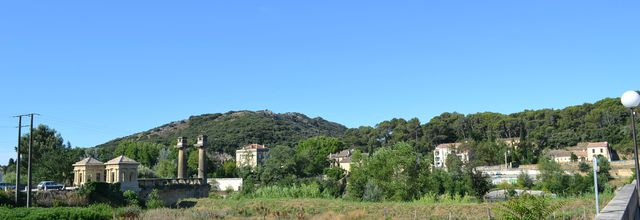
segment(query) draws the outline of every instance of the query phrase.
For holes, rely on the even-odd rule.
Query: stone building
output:
[[[610,161],[612,160],[608,142],[581,142],[575,146],[564,149],[556,150],[550,150],[547,154],[550,158],[559,163],[566,163],[573,162],[571,159],[571,154],[575,155],[576,161],[592,161],[594,157],[601,156],[605,158]]]
[[[131,190],[138,191],[138,170],[137,170],[139,163],[125,156],[119,156],[105,163],[104,163],[92,157],[88,157],[73,164],[74,170],[74,186],[81,186],[88,182],[96,182],[121,183],[121,190]]]
[[[110,183],[114,183],[119,182],[123,191],[129,189],[134,190],[138,190],[138,167],[139,163],[127,157],[122,155],[115,158],[105,163],[105,170],[107,174],[106,182]]]
[[[88,157],[84,159],[73,164],[74,177],[73,186],[79,186],[83,185],[87,182],[105,182],[105,170],[104,163],[92,157]]]
[[[335,167],[339,167],[348,172],[350,171],[351,163],[352,162],[351,158],[353,151],[353,149],[346,149],[348,150],[343,150],[337,153],[333,154],[329,154],[329,156],[328,157],[331,163],[331,166]]]
[[[269,149],[264,145],[255,144],[251,144],[243,147],[243,148],[236,150],[236,163],[237,167],[241,167],[245,166],[256,167],[260,165],[264,164],[265,160],[269,158]]]

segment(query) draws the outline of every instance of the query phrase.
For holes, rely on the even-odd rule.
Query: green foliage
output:
[[[33,132],[32,161],[32,181],[37,184],[38,182],[46,180],[52,180],[61,183],[70,184],[73,178],[73,169],[72,164],[78,161],[84,157],[84,149],[73,148],[69,145],[65,145],[62,136],[55,130],[45,125],[38,125]],[[26,134],[21,137],[21,150],[22,158],[27,158],[28,149],[28,145],[30,134]],[[21,167],[26,169],[21,169],[21,178],[26,176],[28,160],[21,160]],[[7,165],[6,170],[15,172],[15,163]],[[5,176],[10,178],[4,181],[15,181],[15,173],[12,173],[12,176]],[[25,180],[21,183],[26,184]]]
[[[157,177],[154,171],[151,169],[141,164],[140,164],[137,169],[138,173],[138,177],[141,178],[157,178]]]
[[[362,201],[374,202],[378,202],[383,200],[385,196],[384,193],[383,189],[380,188],[376,183],[372,181],[368,181],[365,186],[364,188],[364,192],[362,197]]]
[[[156,144],[146,142],[132,141],[123,141],[118,144],[114,152],[114,156],[123,155],[135,160],[145,166],[150,167],[156,164],[157,162],[159,151],[164,146]]]
[[[189,176],[193,175],[197,175],[199,163],[199,152],[197,148],[191,148],[191,149],[187,151],[188,158],[187,159],[187,167]],[[209,173],[216,170],[216,163],[214,163],[205,153],[205,164],[207,172]]]
[[[137,193],[131,190],[128,190],[123,193],[123,196],[128,206],[140,206],[140,201],[138,197]]]
[[[578,165],[579,171],[584,172],[585,172],[585,173],[590,171],[591,170],[591,166],[587,163],[585,161],[581,161]]]
[[[295,150],[289,147],[285,146],[277,146],[272,148],[269,153],[270,157],[264,164],[261,168],[261,172],[260,177],[262,184],[267,185],[277,184],[278,185],[290,185],[296,181],[298,170],[297,164],[294,156],[296,152]]]
[[[309,177],[318,175],[322,173],[325,167],[328,167],[329,163],[327,156],[331,153],[334,153],[339,151],[345,149],[346,145],[338,139],[332,137],[318,136],[303,140],[298,143],[295,152],[297,157],[300,162],[299,165],[303,175]]]
[[[534,184],[533,180],[527,173],[523,172],[522,172],[518,175],[517,180],[517,184],[521,187],[528,189],[532,188]]]
[[[98,208],[94,206],[85,208],[77,207],[66,207],[44,208],[18,208],[0,207],[0,219],[29,219],[36,220],[55,219],[78,220],[107,220],[112,219],[113,211],[111,208]]]
[[[149,209],[153,209],[160,208],[164,207],[164,203],[160,198],[158,194],[158,190],[157,189],[153,189],[149,194],[147,198],[146,205],[147,208]]]
[[[552,216],[552,214],[562,206],[562,203],[555,203],[548,198],[539,196],[535,196],[525,193],[508,201],[501,205],[496,211],[501,214],[501,219],[510,220],[534,220],[547,219]]]
[[[177,170],[177,165],[175,161],[171,160],[162,160],[157,164],[155,165],[153,169],[155,174],[160,177],[165,178],[175,178],[175,177]]]
[[[120,183],[113,183],[113,184],[102,182],[88,182],[83,185],[79,190],[79,194],[88,198],[90,204],[94,204],[101,203],[109,204],[114,207],[124,205],[126,201],[120,188]]]
[[[286,187],[282,186],[266,186],[258,188],[255,192],[245,195],[242,197],[251,198],[335,198],[332,196],[321,192],[319,184],[307,184],[295,185]]]
[[[231,160],[227,160],[226,162],[225,160],[222,166],[222,170],[223,172],[221,176],[225,178],[231,178],[236,177],[238,176],[237,171],[236,163],[235,162]]]
[[[15,200],[14,202],[15,195],[13,195],[14,191],[8,191],[0,190],[0,206],[11,206],[15,205]]]
[[[208,135],[209,140],[215,140],[215,145],[211,145],[208,149],[209,152],[224,152],[233,154],[237,148],[247,144],[256,143],[264,144],[268,146],[274,146],[278,145],[293,146],[301,140],[316,136],[326,136],[337,137],[342,135],[347,128],[342,125],[327,121],[321,118],[310,118],[300,113],[291,113],[277,114],[270,111],[233,111],[222,114],[207,114],[192,116],[188,119],[171,123],[137,134],[117,139],[98,146],[97,149],[108,149],[112,151],[121,142],[132,140],[160,144],[164,146],[174,146],[176,139],[180,136],[189,137],[190,144],[194,143],[197,136],[203,134]]]
[[[561,195],[577,195],[588,192],[592,192],[594,187],[593,178],[594,180],[593,172],[587,172],[587,176],[583,176],[579,174],[569,175],[564,173],[559,164],[554,161],[545,158],[540,160],[538,167],[540,171],[540,182],[542,189]],[[610,177],[609,171],[610,167],[608,160],[605,158],[598,158],[598,164],[599,170],[597,174],[598,188],[598,192],[603,192],[608,186],[608,181]]]

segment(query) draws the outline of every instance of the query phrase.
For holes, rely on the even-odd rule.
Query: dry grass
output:
[[[141,219],[213,219],[217,218],[234,219],[311,219],[315,220],[332,219],[348,220],[353,219],[398,219],[448,219],[451,215],[451,219],[488,219],[489,215],[495,217],[495,210],[500,203],[470,203],[452,204],[405,202],[383,202],[379,203],[357,202],[335,199],[243,199],[239,200],[223,199],[212,199],[207,198],[190,200],[198,203],[195,207],[187,209],[163,209],[149,210],[141,215]],[[590,219],[594,214],[594,203],[592,197],[582,197],[578,198],[557,199],[565,204],[556,213],[556,219]],[[607,202],[612,196],[604,196]]]

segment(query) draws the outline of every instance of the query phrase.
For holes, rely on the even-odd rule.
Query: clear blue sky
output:
[[[618,96],[627,89],[640,89],[640,2],[630,1],[341,1],[3,1],[0,5],[0,161],[3,165],[13,154],[17,134],[15,114],[34,112],[43,114],[35,120],[53,127],[75,146],[91,146],[193,115],[246,109],[253,110],[268,109],[277,112],[301,112],[313,117],[318,116],[353,127],[368,125],[396,117],[408,118],[417,117],[424,122],[443,112],[454,111],[469,113],[488,111],[511,113],[525,109],[558,108]]]

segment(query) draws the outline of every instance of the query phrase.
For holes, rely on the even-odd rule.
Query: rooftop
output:
[[[268,149],[265,145],[255,144],[251,144],[247,145],[241,148],[244,149]]]
[[[104,163],[92,157],[87,157],[73,164],[73,166],[77,166],[94,165],[104,165]]]
[[[135,165],[139,164],[138,162],[123,155],[121,155],[105,163],[106,164],[137,164]]]
[[[437,145],[436,148],[437,149],[452,148],[452,147],[456,148],[460,146],[461,144],[462,146],[462,143],[458,143],[458,142],[456,143],[445,143]]]

